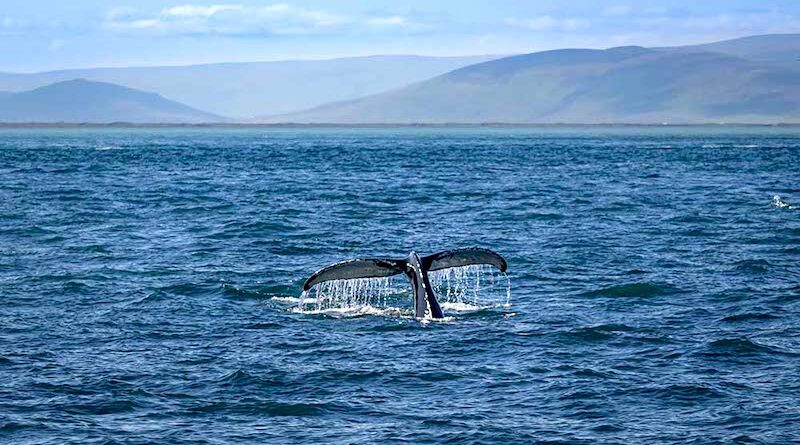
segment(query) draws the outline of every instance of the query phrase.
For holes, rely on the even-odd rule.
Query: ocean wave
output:
[[[708,225],[717,222],[717,219],[710,216],[698,213],[693,213],[689,214],[684,214],[667,219],[668,222],[672,223],[681,224],[695,224]]]
[[[194,414],[219,414],[217,413],[252,415],[264,415],[272,417],[300,417],[317,416],[322,414],[332,405],[324,403],[283,402],[271,400],[264,400],[251,397],[247,397],[239,400],[228,402],[219,401],[215,402],[208,402],[188,409],[189,413]]]
[[[725,338],[712,341],[708,343],[705,348],[706,355],[730,357],[768,355],[781,355],[786,353],[774,347],[757,343],[749,338]]]
[[[601,297],[624,298],[646,298],[677,293],[680,289],[668,284],[664,284],[645,282],[633,283],[619,285],[615,285],[583,293],[582,295],[588,297]]]
[[[305,380],[311,380],[316,379],[322,381],[334,381],[363,382],[378,379],[392,374],[391,370],[380,369],[376,370],[368,369],[327,369],[327,368],[305,374]]]
[[[548,212],[542,212],[531,211],[525,212],[514,217],[523,219],[521,220],[538,221],[552,221],[564,219],[565,217],[562,213]]]
[[[139,405],[136,401],[130,400],[101,400],[96,402],[78,403],[61,405],[59,409],[67,413],[83,415],[103,415],[129,413],[133,412]]]
[[[16,235],[24,237],[30,236],[51,235],[58,235],[55,231],[36,225],[32,226],[24,227],[17,226],[10,228],[0,228],[0,235]]]
[[[255,330],[270,330],[279,329],[284,326],[278,323],[262,322],[258,323],[249,323],[242,326],[242,329]]]
[[[256,384],[261,383],[260,379],[244,370],[238,369],[223,376],[219,380],[219,382],[227,384],[231,384],[237,386],[246,386],[252,384]]]
[[[296,303],[301,302],[299,298],[288,296],[296,290],[295,286],[289,285],[280,285],[262,286],[252,289],[242,288],[230,283],[225,283],[221,286],[224,295],[232,299],[247,300],[251,299],[258,300],[269,299],[273,301],[280,302]]]
[[[761,147],[761,145],[755,144],[743,144],[727,143],[723,144],[715,143],[708,143],[701,146],[701,147],[706,149],[723,148],[733,148],[737,149],[748,148],[748,149]]]
[[[214,291],[211,286],[195,283],[178,283],[160,287],[154,289],[158,292],[181,296],[195,296],[206,295]]]
[[[725,316],[721,321],[731,323],[753,321],[762,321],[775,320],[781,318],[778,316],[766,313],[753,313],[747,312],[743,313]]]
[[[760,259],[748,259],[739,261],[734,264],[734,270],[738,272],[753,273],[762,274],[768,272],[771,265],[768,260]]]
[[[149,293],[143,297],[137,300],[131,302],[132,305],[145,305],[167,301],[173,299],[167,293],[160,291],[155,291]]]
[[[706,385],[690,383],[682,383],[680,384],[673,384],[661,387],[643,391],[645,393],[674,403],[689,404],[694,404],[727,397],[728,395],[724,392]]]
[[[600,371],[596,369],[586,368],[582,368],[574,371],[573,374],[576,377],[586,379],[601,379],[601,380],[613,378],[615,373],[609,372]]]
[[[603,329],[603,326],[594,326],[592,327],[584,327],[573,329],[559,333],[560,336],[570,341],[590,342],[603,341],[613,338],[615,335],[615,331]]]
[[[6,422],[0,423],[0,433],[13,433],[21,430],[28,429],[37,429],[42,427],[38,424],[28,423],[22,423],[16,422],[10,421],[12,422]]]
[[[366,330],[373,332],[395,332],[402,331],[418,329],[419,325],[414,323],[410,323],[411,319],[407,320],[399,319],[399,323],[388,324],[384,323],[379,325],[371,327]]]

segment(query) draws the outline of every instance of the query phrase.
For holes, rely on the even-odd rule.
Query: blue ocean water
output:
[[[224,443],[310,443],[785,444],[800,441],[800,128],[310,129],[0,129],[0,442],[9,444]],[[324,265],[353,257],[403,257],[413,249],[424,255],[448,248],[477,245],[492,248],[508,258],[512,305],[451,313],[445,322],[419,321],[398,312],[357,314],[303,313],[292,309],[305,277]]]

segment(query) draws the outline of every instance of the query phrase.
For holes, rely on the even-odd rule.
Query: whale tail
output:
[[[333,264],[316,272],[309,277],[304,284],[303,289],[305,291],[309,290],[312,286],[328,281],[367,278],[376,278],[387,277],[396,275],[406,272],[406,260],[376,259],[356,259]]]
[[[341,280],[388,277],[405,273],[410,279],[416,295],[416,313],[418,317],[424,316],[425,308],[421,306],[421,301],[427,301],[431,314],[435,319],[444,317],[428,280],[428,272],[472,265],[492,265],[504,273],[507,268],[507,262],[502,256],[488,249],[473,247],[445,251],[420,258],[413,253],[406,259],[358,259],[337,263],[324,268],[311,275],[304,284],[303,288],[305,292],[315,285],[328,281]],[[418,287],[417,283],[426,284]]]
[[[507,262],[501,255],[488,249],[473,247],[444,251],[428,256],[422,258],[422,264],[426,271],[433,271],[442,270],[450,268],[461,267],[472,265],[491,265],[503,272],[507,271]]]

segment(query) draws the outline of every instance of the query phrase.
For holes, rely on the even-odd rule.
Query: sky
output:
[[[339,0],[267,0],[164,1],[160,0],[0,0],[0,72],[28,72],[83,67],[177,65],[205,63],[328,58],[385,54],[455,55],[512,54],[571,47],[602,48],[625,45],[664,46],[714,41],[749,35],[800,32],[800,1],[796,0],[539,0]]]

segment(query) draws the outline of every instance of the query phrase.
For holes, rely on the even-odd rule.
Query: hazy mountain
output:
[[[800,40],[800,35],[743,39],[698,47],[648,49],[639,47],[614,48],[607,50],[559,50],[509,57],[465,67],[414,85],[357,100],[324,105],[308,111],[263,119],[272,122],[389,123],[499,122],[518,123],[623,123],[800,122],[800,71],[774,61]]]
[[[103,123],[120,122],[143,123],[189,123],[218,122],[224,119],[219,116],[204,112],[164,98],[157,94],[140,91],[112,84],[82,80],[70,80],[38,88],[30,91],[14,93],[5,92],[0,94],[0,122],[31,122],[48,123],[59,122],[82,123]]]
[[[672,48],[665,49],[691,51],[714,52],[747,59],[756,62],[782,66],[787,68],[796,69],[800,68],[800,34],[779,34],[775,35],[764,35],[747,37],[731,40],[700,45]]]
[[[388,90],[433,77],[464,66],[493,59],[498,56],[449,57],[388,56],[375,56],[314,61],[293,61],[250,63],[236,63],[167,67],[106,68],[57,71],[30,74],[0,73],[0,91],[23,91],[61,81],[78,78],[113,83],[143,90],[156,92],[168,98],[204,110],[231,117],[250,117],[267,114],[278,114],[296,111],[333,101],[352,99]]]

